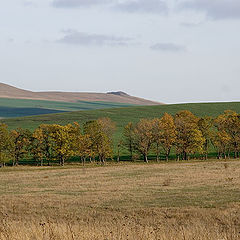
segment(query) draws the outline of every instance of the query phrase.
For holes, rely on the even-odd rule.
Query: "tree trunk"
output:
[[[144,156],[144,162],[148,163],[148,158],[147,154],[145,155]]]
[[[183,156],[184,160],[187,160],[187,154],[184,150]]]
[[[157,150],[157,156],[156,159],[158,163],[159,161],[159,152]]]
[[[134,162],[135,161],[133,157],[133,151],[131,151],[131,160]]]
[[[120,162],[120,152],[118,148],[117,162]]]

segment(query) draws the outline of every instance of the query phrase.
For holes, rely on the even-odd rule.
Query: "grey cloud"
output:
[[[99,46],[125,46],[129,44],[129,42],[133,39],[129,38],[126,38],[113,36],[98,34],[92,34],[81,32],[80,32],[73,30],[66,30],[68,31],[64,31],[65,35],[62,39],[56,41],[59,43],[62,43],[76,45],[88,46],[92,45]]]
[[[90,6],[104,4],[109,2],[111,0],[54,0],[51,5],[57,8],[69,8],[84,7],[88,7]]]
[[[145,13],[158,13],[156,14],[163,13],[167,13],[168,9],[167,5],[164,1],[160,0],[129,0],[124,2],[116,4],[114,7],[116,9],[120,11],[132,13],[136,12]]]
[[[186,9],[190,9],[198,11],[202,11],[205,12],[208,17],[215,19],[221,19],[236,18],[240,18],[240,1],[238,0],[188,0],[190,1],[185,1],[180,4],[180,8]]]
[[[10,38],[7,40],[9,43],[13,43],[15,41],[14,38]]]
[[[23,4],[25,7],[34,7],[37,5],[31,1],[24,1]]]
[[[171,52],[177,52],[186,51],[186,47],[181,45],[179,45],[172,43],[159,43],[155,44],[150,47],[151,49],[156,51]]]
[[[53,0],[52,5],[53,7],[60,8],[72,8],[85,7],[89,7],[97,5],[104,5],[107,7],[124,12],[135,13],[133,12],[152,13],[167,13],[168,9],[166,2],[163,0],[127,0],[123,1],[113,0]]]

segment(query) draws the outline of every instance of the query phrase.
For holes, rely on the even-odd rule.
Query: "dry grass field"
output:
[[[216,162],[204,162],[145,164],[110,164],[106,166],[87,165],[86,167],[79,166],[53,167],[12,167],[0,169],[0,239],[19,240],[64,240],[68,239],[73,240],[128,240],[173,240],[177,239],[188,240],[234,240],[240,239],[240,161]]]

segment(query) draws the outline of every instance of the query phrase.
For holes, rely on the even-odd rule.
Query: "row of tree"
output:
[[[59,161],[59,165],[64,165],[65,161],[70,158],[78,155],[84,163],[87,157],[91,161],[97,157],[103,163],[113,155],[113,141],[112,137],[115,129],[115,124],[108,118],[102,118],[95,121],[90,121],[84,124],[83,129],[81,129],[79,123],[69,124],[64,126],[56,124],[41,124],[32,134],[29,130],[20,128],[10,131],[9,132],[6,124],[0,124],[0,162],[3,166],[7,161],[12,161],[13,165],[18,165],[20,160],[32,158],[37,161],[38,165],[43,165],[43,160],[47,161],[49,166],[51,161]]]
[[[161,154],[168,161],[170,154],[174,152],[178,160],[182,159],[186,160],[193,156],[201,156],[207,159],[210,147],[213,146],[216,150],[218,158],[226,158],[233,154],[235,158],[239,158],[240,146],[240,115],[235,112],[228,110],[214,119],[210,116],[199,118],[189,111],[180,111],[175,116],[165,113],[161,118],[151,119],[142,119],[138,123],[134,124],[130,122],[125,126],[122,138],[116,145],[117,155],[117,160],[120,161],[121,152],[124,148],[129,151],[132,161],[141,154],[146,162],[148,162],[148,157],[150,153],[154,153],[158,162]],[[116,128],[114,123],[108,118],[102,118],[100,119],[86,122],[82,129],[78,123],[70,124],[64,126],[56,124],[42,124],[32,133],[28,130],[19,128],[15,130],[9,131],[6,124],[0,124],[0,161],[3,165],[8,161],[12,161],[13,165],[17,165],[21,159],[31,158],[37,161],[39,165],[43,165],[43,161],[47,161],[49,165],[51,161],[59,161],[59,165],[64,165],[65,161],[70,158],[76,156],[80,157],[84,164],[87,158],[90,161],[98,160],[103,163],[109,158],[113,158],[114,152],[113,135]]]
[[[148,155],[153,150],[158,161],[161,151],[165,155],[165,159],[168,160],[171,152],[175,152],[178,160],[180,159],[187,160],[192,156],[201,156],[207,159],[210,147],[213,146],[217,153],[218,159],[230,157],[231,153],[233,153],[235,158],[239,158],[240,146],[240,115],[233,111],[228,110],[214,119],[214,118],[208,116],[199,118],[189,111],[179,111],[174,117],[166,113],[159,119],[142,119],[135,125],[129,123],[124,130],[124,143],[133,158],[136,151],[143,155],[145,161],[148,162]]]

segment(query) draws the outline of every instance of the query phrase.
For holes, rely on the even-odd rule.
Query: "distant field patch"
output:
[[[23,108],[17,107],[19,108],[11,107],[1,107],[0,105],[0,119],[6,118],[17,117],[30,116],[46,114],[50,114],[57,113],[65,112],[67,111],[62,111],[58,110],[41,108]]]
[[[84,101],[72,102],[64,102],[39,100],[21,99],[16,99],[0,98],[0,117],[4,117],[8,118],[11,117],[18,117],[36,115],[55,113],[63,112],[76,111],[89,110],[109,108],[115,108],[133,106],[133,105],[121,103],[103,102],[90,102]]]

